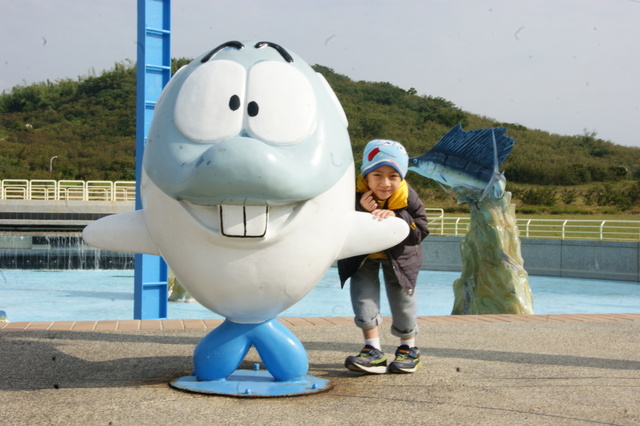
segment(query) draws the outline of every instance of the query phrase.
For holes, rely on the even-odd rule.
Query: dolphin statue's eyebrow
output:
[[[284,48],[277,44],[270,42],[266,41],[263,41],[256,43],[255,48],[271,47],[275,49],[287,62],[291,63],[293,62],[293,58],[291,56]]]
[[[206,55],[202,58],[201,63],[204,63],[210,60],[213,55],[214,55],[221,50],[228,47],[232,47],[239,50],[243,49],[245,46],[241,42],[237,41],[229,41],[227,42],[222,44],[211,51]]]

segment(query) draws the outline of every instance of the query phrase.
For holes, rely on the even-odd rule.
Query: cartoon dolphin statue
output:
[[[250,347],[254,345],[268,371],[278,381],[294,381],[308,373],[308,359],[300,341],[274,318],[307,294],[337,259],[379,251],[401,242],[408,233],[408,224],[397,218],[376,221],[371,214],[355,212],[355,174],[346,116],[328,82],[297,55],[275,43],[230,41],[202,55],[177,72],[163,90],[157,102],[144,153],[141,183],[142,210],[105,217],[86,227],[82,235],[88,244],[105,249],[161,255],[185,289],[202,305],[226,318],[225,322],[208,334],[194,351],[195,381],[225,381],[239,366]]]
[[[460,123],[444,135],[434,147],[426,153],[409,159],[409,169],[437,182],[442,186],[449,186],[455,193],[457,188],[462,188],[473,191],[484,191],[477,201],[481,201],[489,194],[498,199],[504,195],[506,180],[503,173],[499,172],[499,167],[510,153],[514,145],[514,139],[504,135],[506,128],[481,129],[469,131],[463,131]]]

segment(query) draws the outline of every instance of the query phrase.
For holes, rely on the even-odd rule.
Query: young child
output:
[[[415,346],[415,337],[418,330],[417,321],[416,298],[414,292],[417,276],[422,264],[422,253],[421,242],[429,233],[424,205],[415,191],[404,179],[408,169],[408,154],[400,143],[387,140],[372,140],[365,146],[361,171],[356,184],[356,210],[370,212],[380,221],[393,216],[406,220],[410,227],[410,233],[403,242],[382,252],[339,260],[338,266],[342,287],[350,277],[350,292],[356,325],[363,330],[365,345],[358,355],[346,357],[345,366],[350,370],[378,374],[387,372],[398,373],[413,373],[421,366],[419,349]],[[387,359],[381,349],[378,326],[383,322],[380,312],[380,292],[379,271],[381,267],[392,315],[391,333],[401,339],[395,354],[395,360],[387,365]]]

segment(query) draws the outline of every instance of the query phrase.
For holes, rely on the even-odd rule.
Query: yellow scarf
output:
[[[387,201],[387,209],[394,210],[407,207],[409,191],[406,181],[403,179],[400,184],[399,188],[392,195]],[[361,173],[359,174],[356,183],[356,191],[362,193],[366,192],[370,189]],[[387,258],[385,251],[375,253],[371,253],[368,257],[376,259]],[[383,208],[385,204],[385,201],[378,201],[379,207]]]
[[[387,200],[388,202],[386,208],[390,210],[395,210],[407,207],[408,203],[408,199],[409,191],[408,186],[406,180],[403,179],[397,191],[393,193],[391,197]],[[366,192],[370,189],[361,173],[357,176],[356,187],[356,191],[362,193]],[[381,208],[384,206],[385,202],[383,201],[378,201]]]

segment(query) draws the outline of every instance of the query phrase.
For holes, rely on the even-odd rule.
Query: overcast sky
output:
[[[464,110],[498,120],[565,135],[578,135],[595,131],[600,138],[623,145],[640,147],[640,0],[234,0],[172,0],[172,56],[192,58],[228,40],[270,40],[294,51],[311,64],[322,64],[355,80],[386,81],[405,89],[415,88],[419,94],[445,98]],[[119,62],[136,61],[136,0],[0,0],[0,91],[9,91],[15,85],[97,74]]]

